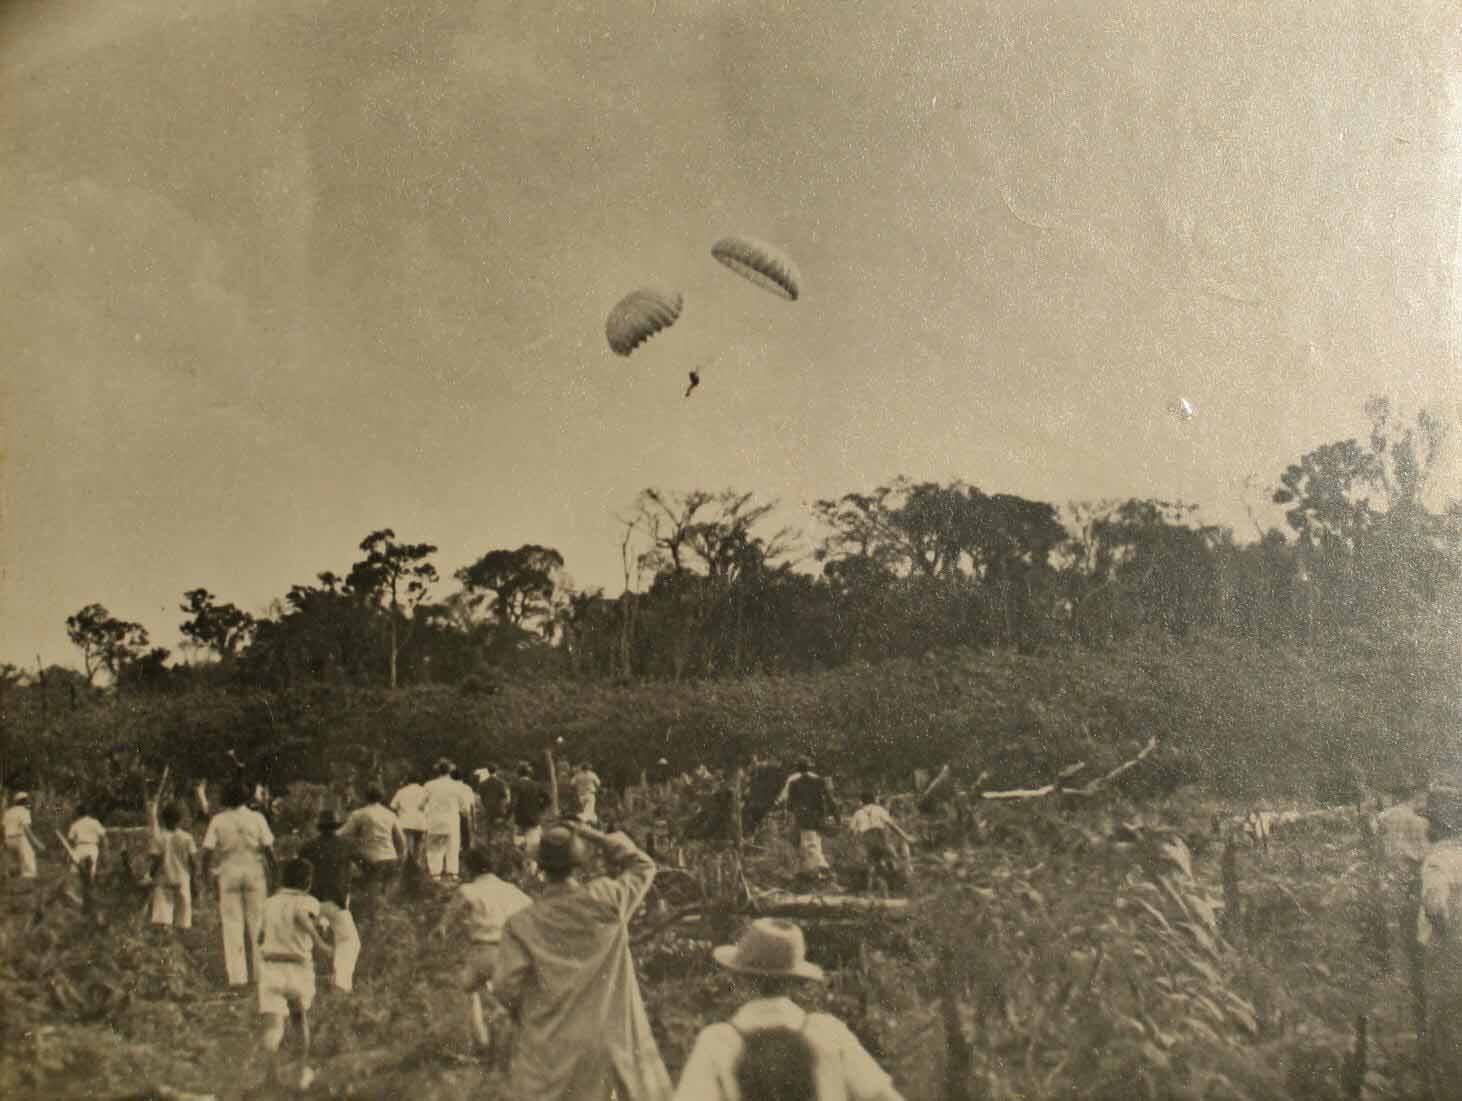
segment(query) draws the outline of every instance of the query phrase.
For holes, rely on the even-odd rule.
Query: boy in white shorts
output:
[[[458,889],[444,914],[437,933],[442,934],[453,925],[458,926],[468,943],[468,954],[462,974],[464,992],[468,995],[469,1025],[474,1044],[480,1054],[491,1056],[494,1051],[493,1037],[488,1028],[481,995],[485,991],[491,994],[503,929],[508,917],[532,904],[532,900],[517,887],[494,873],[494,857],[484,848],[473,848],[463,855],[462,861],[468,880]],[[507,873],[506,860],[496,862],[498,872]]]
[[[281,1050],[288,1018],[296,1021],[301,1037],[301,1088],[307,1088],[315,1075],[308,1065],[311,1041],[308,1012],[314,1002],[316,987],[313,951],[330,952],[330,945],[321,934],[323,926],[319,903],[310,893],[314,869],[308,860],[296,858],[286,863],[281,872],[282,887],[265,901],[258,944],[258,988],[259,1012],[264,1019],[261,1046],[268,1061],[268,1078],[274,1085],[283,1085],[283,1059]]]

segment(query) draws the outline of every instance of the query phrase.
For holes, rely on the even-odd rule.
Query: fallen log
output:
[[[886,898],[845,895],[796,894],[775,889],[756,893],[751,900],[732,907],[712,901],[683,907],[665,915],[652,924],[633,933],[632,942],[637,947],[670,927],[697,923],[707,916],[719,913],[750,917],[778,917],[814,921],[847,921],[874,914],[892,917],[903,917],[911,914],[911,901],[906,898]]]
[[[869,914],[904,915],[910,911],[910,899],[836,894],[798,894],[777,890],[758,893],[755,897],[755,911],[759,916],[817,918],[845,918]]]

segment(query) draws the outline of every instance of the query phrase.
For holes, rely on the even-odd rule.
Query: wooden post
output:
[[[731,783],[731,822],[733,846],[734,891],[739,902],[744,892],[747,899],[751,898],[749,886],[745,881],[743,860],[744,840],[742,815],[743,811],[743,790],[744,770],[739,761],[733,769]]]
[[[544,758],[547,765],[550,803],[549,807],[552,818],[557,819],[560,815],[560,802],[556,766],[552,748],[545,748],[544,753]]]

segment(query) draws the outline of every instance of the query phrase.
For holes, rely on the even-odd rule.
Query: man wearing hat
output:
[[[821,830],[828,819],[835,817],[837,812],[829,780],[815,772],[811,758],[804,757],[798,760],[795,772],[788,779],[775,805],[786,805],[793,815],[798,833],[798,854],[797,875],[800,880],[830,877],[831,870],[822,847]]]
[[[357,846],[338,833],[342,823],[334,811],[327,809],[320,814],[317,825],[319,837],[301,847],[300,855],[314,867],[312,894],[320,902],[320,916],[331,928],[333,978],[336,989],[347,993],[353,991],[353,977],[361,946],[357,927],[350,909],[350,894],[358,864],[363,864]]]
[[[29,793],[22,791],[16,793],[3,815],[3,826],[5,846],[16,864],[21,879],[37,879],[36,853],[44,850],[32,830],[31,802]]]
[[[656,864],[623,833],[607,835],[573,820],[545,828],[539,842],[538,863],[548,883],[535,904],[507,919],[499,948],[495,986],[498,997],[521,1026],[512,1062],[508,1096],[536,1101],[608,1101],[612,1094],[620,1101],[668,1101],[672,1086],[653,1037],[630,953],[628,923],[653,882]],[[585,861],[588,845],[597,847],[618,873],[580,882],[574,873]]]
[[[515,845],[523,849],[530,864],[536,860],[542,830],[541,825],[543,814],[549,803],[549,796],[535,778],[532,765],[526,761],[521,761],[518,766],[518,774],[511,790],[511,800]]]
[[[824,970],[807,960],[804,934],[796,923],[773,917],[753,921],[734,944],[713,948],[713,960],[736,977],[738,988],[751,997],[727,1020],[701,1030],[684,1067],[673,1101],[743,1101],[737,1078],[745,1079],[742,1056],[755,1048],[754,1035],[772,1030],[800,1034],[811,1049],[817,1101],[901,1101],[891,1079],[843,1023],[829,1014],[803,1011],[791,996],[811,982],[825,982]]]

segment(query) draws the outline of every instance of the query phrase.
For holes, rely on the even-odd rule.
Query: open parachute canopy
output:
[[[800,277],[794,264],[786,254],[774,246],[750,238],[740,237],[726,237],[716,242],[711,249],[712,256],[728,268],[759,286],[791,301],[797,301],[800,291]]]
[[[619,301],[609,313],[606,323],[606,335],[610,348],[618,355],[627,356],[648,338],[672,325],[680,316],[683,306],[683,296],[678,292],[642,288],[632,292]]]

